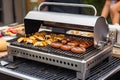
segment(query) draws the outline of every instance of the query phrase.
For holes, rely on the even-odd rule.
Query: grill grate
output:
[[[40,51],[46,52],[57,55],[65,56],[74,58],[83,59],[87,57],[93,53],[93,51],[99,51],[95,48],[93,47],[95,46],[92,46],[86,50],[86,53],[81,54],[77,54],[70,51],[65,51],[58,49],[52,47],[48,45],[49,46],[43,47],[35,47],[31,44],[23,43],[19,43],[16,41],[12,42],[11,41],[11,45],[13,45],[26,48]],[[81,36],[73,35],[69,34],[65,34],[66,37],[72,37],[78,40],[82,39],[88,41],[93,41],[93,38]],[[43,31],[44,32],[46,32],[48,34],[52,33],[53,35],[53,32]],[[56,34],[62,34],[60,33],[56,33],[54,32]]]
[[[52,54],[64,56],[75,58],[83,59],[89,56],[93,53],[95,53],[92,51],[100,51],[95,48],[93,47],[95,46],[92,46],[86,50],[86,53],[81,54],[77,54],[70,51],[65,51],[58,49],[52,47],[48,45],[49,46],[43,47],[35,47],[31,44],[23,43],[19,43],[17,41],[11,42],[11,45],[13,45],[26,48],[29,49],[41,51],[46,52]],[[94,39],[90,38],[89,38],[81,36],[69,36],[77,39],[83,39],[89,41]],[[67,37],[68,37],[68,36],[67,35]]]
[[[70,51],[65,51],[58,49],[52,47],[48,45],[49,46],[43,47],[35,47],[31,44],[21,43],[16,42],[12,42],[11,45],[13,45],[26,48],[29,49],[36,50],[49,53],[52,54],[64,56],[75,58],[83,59],[89,56],[93,53],[95,53],[92,51],[98,51],[98,49],[97,49],[92,46],[86,50],[86,53],[81,54],[77,54]]]
[[[12,71],[20,73],[26,75],[34,77],[39,79],[46,80],[74,80],[76,77],[76,73],[75,71],[63,68],[50,65],[34,61],[29,60],[25,60],[24,62],[18,64],[17,62],[21,61],[21,58],[19,58],[13,63],[16,64],[16,62],[18,67],[17,68],[12,70]],[[110,62],[105,61],[96,66],[97,67],[92,68],[89,76],[86,80],[97,80],[114,69],[120,65],[120,59],[116,58],[113,58],[113,56]]]

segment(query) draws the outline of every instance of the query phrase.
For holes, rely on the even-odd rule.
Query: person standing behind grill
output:
[[[79,14],[83,14],[84,12],[83,8],[78,7],[64,6],[56,6],[50,5],[46,7],[44,5],[44,10],[46,10],[54,12],[67,13]],[[82,0],[42,0],[45,2],[52,2],[65,3],[75,3],[79,4],[82,3]],[[51,30],[54,32],[61,32],[65,33],[67,30],[68,29],[64,29],[54,28]]]
[[[101,16],[102,16],[106,18],[107,18],[109,14],[110,12],[110,15],[112,22],[113,25],[119,25],[120,21],[120,0],[106,0],[102,11]]]

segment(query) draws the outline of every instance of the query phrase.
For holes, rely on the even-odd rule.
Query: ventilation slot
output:
[[[14,55],[19,54],[19,56],[25,57],[23,56],[30,58],[36,58],[36,60],[41,60],[46,62],[50,62],[60,65],[58,64],[63,65],[64,65],[72,67],[78,67],[78,65],[73,63],[63,61],[55,59],[54,59],[47,57],[41,56],[36,54],[24,52],[15,50],[11,50],[12,54]]]

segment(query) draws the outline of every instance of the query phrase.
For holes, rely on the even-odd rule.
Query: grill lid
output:
[[[71,29],[82,30],[86,31],[90,31],[94,33],[94,43],[95,47],[99,47],[103,46],[102,44],[107,42],[108,26],[105,19],[102,17],[96,16],[82,15],[72,14],[64,13],[50,12],[40,11],[42,12],[38,11],[30,11],[26,16],[24,20],[25,27],[25,31],[26,35],[32,34],[33,33],[38,32],[39,29],[41,25],[44,25],[52,27],[66,28]]]
[[[25,29],[28,29],[30,30],[29,31],[26,30],[26,34],[30,34],[32,33],[34,29],[31,29],[31,31],[30,28],[39,28],[41,24],[46,26],[55,27],[63,28],[74,29],[78,30],[91,31],[93,32],[94,31],[94,27],[97,19],[99,17],[86,15],[71,14],[65,13],[49,12],[41,11],[41,12],[39,11],[30,11],[26,16],[24,20],[25,24]],[[35,25],[39,24],[38,25],[38,26]],[[38,21],[40,22],[37,22]],[[34,22],[36,23],[33,23]],[[37,30],[36,31],[37,33]]]

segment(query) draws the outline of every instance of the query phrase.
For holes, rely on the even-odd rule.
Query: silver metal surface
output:
[[[95,47],[102,48],[104,48],[104,44],[105,46],[107,42],[108,44],[107,37],[109,35],[108,31],[109,33],[109,29],[107,24],[105,18],[101,17],[99,18],[98,19],[96,22],[94,29],[94,43]]]
[[[8,64],[8,62],[3,60],[0,60],[0,66],[4,66]]]
[[[68,57],[61,56],[52,54],[39,51],[27,49],[27,48],[18,47],[16,46],[10,45],[9,44],[8,49],[9,54],[13,56],[13,57],[15,56],[29,59],[41,62],[44,62],[45,63],[54,65],[66,68],[73,70],[78,71],[82,77],[80,78],[84,80],[87,77],[86,74],[89,74],[89,69],[90,69],[96,65],[100,62],[101,62],[105,59],[111,56],[112,48],[113,47],[106,47],[104,50],[100,51],[97,52],[97,51],[93,54],[95,55],[91,55],[91,57],[83,60],[70,58]]]
[[[42,21],[46,21],[55,22],[68,24],[81,25],[85,26],[94,27],[96,22],[99,17],[97,16],[82,15],[75,14],[61,13],[52,12],[48,12],[40,11],[42,12],[36,11],[30,11],[25,17],[25,19],[37,20]]]
[[[120,48],[120,27],[119,29],[120,26],[113,25],[109,24],[109,28],[110,32],[109,33],[112,38],[111,41],[113,38],[114,44],[114,46]],[[109,38],[110,38],[110,37],[109,36]]]
[[[120,48],[120,27],[119,29],[120,26],[116,26],[114,24],[113,26],[116,30],[117,32],[116,37],[116,41],[115,45],[116,47]]]
[[[119,44],[120,46],[120,30],[119,26],[115,26],[117,29],[117,44]]]
[[[14,77],[24,80],[41,80],[43,79],[39,79],[31,76],[25,75],[21,73],[15,72],[9,69],[2,67],[0,67],[0,73],[1,73]]]
[[[108,73],[100,78],[98,79],[101,80],[105,80],[109,77],[115,74],[120,71],[120,66],[117,67],[113,70]]]
[[[78,71],[81,71],[83,67],[82,67],[82,63],[83,65],[86,61],[83,60],[83,61],[71,58],[63,57],[64,56],[53,55],[52,53],[52,55],[49,53],[42,52],[40,51],[32,50],[20,47],[9,45],[8,47],[8,51],[10,55],[21,57],[34,60],[41,62],[42,62],[54,65],[63,67]],[[81,64],[79,64],[80,62]]]
[[[41,9],[43,5],[48,5],[61,6],[67,6],[71,7],[69,6],[74,7],[79,7],[88,8],[92,8],[94,11],[94,16],[96,16],[97,12],[96,8],[92,5],[88,4],[80,4],[68,3],[63,3],[51,2],[43,2],[39,5],[38,10],[42,10]]]
[[[67,80],[78,80],[75,75],[76,73],[77,72],[67,69],[66,69],[59,67],[54,66],[42,63],[29,60],[28,60],[21,58],[22,59],[18,58],[11,64],[15,64],[17,63],[18,68],[14,69],[9,69],[5,67],[0,67],[0,73],[1,73],[11,76],[25,80],[62,80],[60,79]],[[109,62],[107,62],[105,61],[98,65],[93,68],[92,69],[90,73],[89,78],[85,79],[88,80],[108,80],[109,75],[110,76],[112,80],[116,80],[114,79],[112,79],[111,74],[116,74],[114,73],[119,72],[120,68],[120,59],[112,57],[111,61]],[[22,60],[22,64],[21,62]],[[78,76],[80,76],[79,74]]]
[[[114,45],[116,43],[117,39],[117,28],[116,30],[115,26],[111,25],[109,25],[109,33],[108,42],[109,40],[112,44],[110,45]]]

